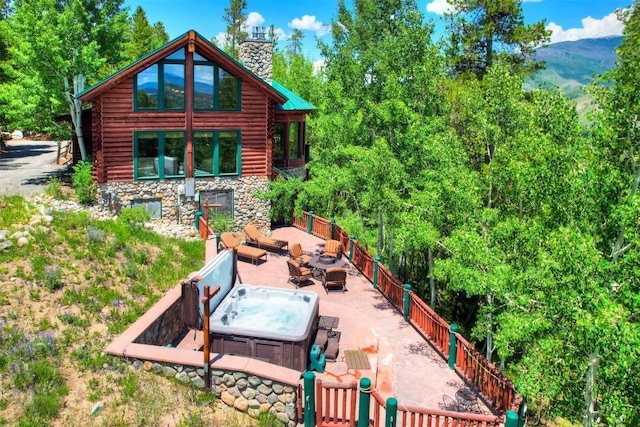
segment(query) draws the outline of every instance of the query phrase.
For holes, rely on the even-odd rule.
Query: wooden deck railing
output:
[[[457,412],[434,409],[427,409],[409,406],[398,405],[395,423],[395,427],[451,427],[455,426],[494,427],[500,426],[503,422],[501,417],[493,415],[466,413]],[[369,421],[369,426],[384,426],[386,418],[386,402],[378,392],[372,390],[371,395],[371,417]]]
[[[354,379],[350,384],[334,383],[327,383],[320,380],[316,380],[316,422],[317,427],[340,427],[355,426],[356,416],[357,383]]]
[[[422,335],[434,343],[436,347],[441,351],[444,356],[448,356],[449,351],[450,339],[449,325],[423,301],[414,293],[410,292],[410,321],[414,327],[420,331]]]
[[[460,334],[456,332],[456,369],[459,374],[474,384],[502,415],[498,417],[483,415],[453,413],[409,407],[400,407],[398,412],[402,414],[402,423],[397,426],[419,427],[424,425],[433,426],[475,425],[485,427],[493,426],[504,422],[504,413],[509,410],[519,413],[521,398],[517,393],[513,384],[504,374],[488,361]],[[409,290],[409,319],[411,324],[445,356],[449,356],[450,334],[449,329],[450,325],[413,292]],[[404,286],[389,270],[379,263],[378,267],[377,288],[402,314],[404,309]],[[333,225],[333,239],[341,241],[347,253],[351,248],[351,240],[349,235],[337,225],[326,219],[312,215],[312,234],[325,240],[331,238],[331,229]],[[353,252],[350,256],[354,266],[360,270],[367,279],[374,283],[374,268],[375,260],[357,241],[353,241]],[[374,418],[373,425],[380,426],[382,420],[377,419],[384,410],[384,403],[374,390],[371,395],[376,397],[373,410]],[[293,218],[294,227],[309,232],[309,214],[304,211],[300,218]]]

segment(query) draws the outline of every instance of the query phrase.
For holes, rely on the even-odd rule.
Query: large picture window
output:
[[[195,168],[194,173],[195,176],[211,175],[215,176],[228,175],[239,175],[241,172],[241,142],[240,131],[234,130],[221,130],[217,131],[194,131],[193,139],[194,147],[194,164]]]
[[[185,50],[181,49],[157,63],[150,66],[136,75],[135,80],[135,95],[134,106],[136,110],[185,110],[185,78]],[[241,87],[240,80],[222,68],[198,54],[194,52],[193,79],[193,106],[194,110],[215,111],[239,111],[241,107]]]
[[[194,110],[207,110],[236,111],[240,110],[240,80],[217,65],[208,61],[196,54],[194,58]]]
[[[184,49],[181,49],[159,62],[150,66],[136,75],[135,82],[135,110],[184,110],[185,106],[185,66]]]
[[[134,133],[134,179],[159,179],[185,177],[184,165],[185,155],[185,134],[181,131],[139,131]]]

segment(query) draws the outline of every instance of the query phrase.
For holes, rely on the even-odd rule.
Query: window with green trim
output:
[[[150,66],[136,75],[135,80],[135,92],[136,96],[134,101],[136,110],[184,110],[185,106],[185,64],[184,49],[181,49],[159,62]]]
[[[184,177],[185,175],[184,167],[185,153],[185,133],[182,131],[136,131],[134,134],[134,179],[160,179]]]
[[[288,161],[293,160],[300,159],[304,152],[305,135],[304,126],[304,122],[276,122],[274,132],[274,150],[273,157],[275,166],[286,166]]]
[[[286,130],[286,123],[279,122],[275,123],[274,140],[274,160],[285,160],[285,152]]]
[[[300,129],[301,127],[299,122],[291,122],[289,125],[289,148],[288,159],[296,159],[300,158]]]
[[[240,109],[241,89],[240,80],[214,63],[208,61],[196,53],[194,56],[194,95],[193,106],[195,110],[239,111]]]
[[[216,131],[194,131],[193,137],[194,163],[194,176],[212,175],[214,176],[235,175],[240,175],[241,171],[241,138],[240,131],[234,130],[220,130]]]

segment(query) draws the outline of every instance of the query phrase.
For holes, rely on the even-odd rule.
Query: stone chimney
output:
[[[271,84],[272,78],[272,59],[273,43],[266,39],[265,27],[254,27],[252,37],[240,43],[239,48],[239,61],[246,67],[269,84]]]

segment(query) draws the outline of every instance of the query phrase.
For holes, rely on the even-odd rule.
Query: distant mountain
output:
[[[622,43],[622,36],[611,37],[555,43],[536,51],[536,60],[546,62],[546,69],[538,72],[525,83],[527,88],[536,87],[550,84],[562,88],[567,97],[576,99],[583,95],[581,87],[591,82],[594,75],[601,74],[614,67],[617,59],[615,49]]]

